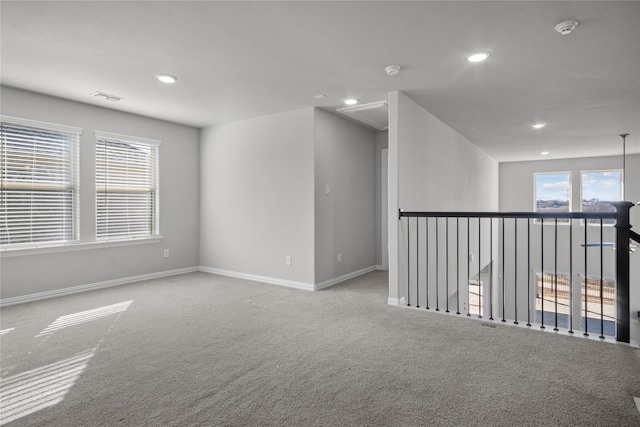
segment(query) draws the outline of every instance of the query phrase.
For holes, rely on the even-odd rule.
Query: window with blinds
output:
[[[0,247],[6,248],[19,246],[30,247],[37,246],[43,243],[61,243],[78,240],[78,152],[80,128],[70,127],[4,116],[0,117]]]
[[[101,132],[96,132],[96,188],[97,210],[97,240],[145,238],[158,235],[158,162],[160,141]]]

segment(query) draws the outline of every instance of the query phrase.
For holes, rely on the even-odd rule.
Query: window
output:
[[[69,242],[78,239],[78,148],[81,129],[59,125],[1,116],[0,122],[0,244],[3,248],[32,247],[45,243],[49,244]]]
[[[143,238],[158,235],[158,161],[160,141],[100,132],[96,132],[96,187],[97,209],[97,240]]]
[[[617,212],[613,202],[617,202],[622,200],[622,170],[607,170],[605,171],[585,171],[581,172],[581,204],[582,212]],[[603,224],[607,224],[612,225],[616,223],[614,219],[603,220]],[[601,220],[595,219],[589,219],[588,224],[599,224]]]
[[[556,173],[537,173],[534,175],[535,183],[535,212],[544,213],[548,213],[571,212],[571,172],[558,172]],[[568,223],[569,219],[564,219],[557,222]]]

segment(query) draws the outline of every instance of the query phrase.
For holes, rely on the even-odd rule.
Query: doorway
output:
[[[388,230],[388,168],[388,149],[386,148],[381,149],[381,169],[380,180],[381,195],[380,230],[380,237],[381,235],[380,244],[381,262],[380,266],[382,270],[388,270],[389,266],[389,253]]]

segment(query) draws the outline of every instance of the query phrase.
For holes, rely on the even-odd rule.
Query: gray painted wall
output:
[[[1,87],[1,110],[4,115],[79,127],[83,129],[80,147],[80,236],[83,243],[95,241],[95,167],[94,132],[97,130],[161,140],[160,157],[160,234],[164,237],[160,243],[104,248],[89,248],[78,251],[50,251],[33,255],[20,255],[14,251],[1,253],[1,299],[11,298],[172,270],[198,267],[199,181],[199,133],[198,129],[105,108],[70,101],[8,87]],[[170,249],[170,258],[163,258],[164,248]]]
[[[572,205],[574,210],[580,211],[580,172],[589,170],[622,169],[622,156],[617,156],[605,157],[580,158],[523,162],[500,163],[500,211],[531,211],[534,197],[534,172],[572,172]],[[636,314],[640,309],[640,252],[636,251],[630,255],[631,272],[631,337],[640,343],[640,325]],[[627,155],[626,180],[626,200],[636,203],[640,202],[640,155]],[[574,292],[580,293],[580,275],[584,273],[583,248],[579,245],[583,242],[584,230],[582,226],[574,226],[574,236],[573,251],[574,255],[573,266]],[[518,305],[520,313],[526,313],[526,284],[528,271],[524,268],[518,271],[519,293]],[[605,277],[615,277],[614,250],[607,249],[603,251]],[[558,273],[569,274],[568,245],[558,250]],[[536,254],[540,253],[540,226],[535,224],[532,228],[532,253]],[[640,228],[640,205],[631,209],[631,223],[636,231]],[[599,266],[599,249],[588,249],[588,265]],[[599,227],[588,227],[588,242],[600,241]],[[568,241],[569,226],[558,226],[558,241]],[[604,227],[603,234],[603,241],[614,241],[615,235],[613,227]],[[541,271],[540,257],[534,255],[531,266],[532,271]],[[552,241],[545,238],[545,253],[553,255]],[[513,263],[506,263],[507,268],[505,277],[514,277]],[[554,226],[545,226],[544,232],[550,238],[554,232]],[[526,265],[526,259],[522,259],[527,250],[523,248],[520,252],[519,265]],[[574,318],[580,318],[580,307],[573,307]],[[509,287],[505,297],[511,300],[515,291]],[[554,268],[548,257],[544,267],[547,271]],[[526,230],[520,226],[519,236],[526,236]],[[513,231],[508,231],[506,240],[509,241]],[[588,274],[600,275],[599,269]]]
[[[406,295],[406,220],[398,222],[397,215],[398,209],[424,211],[496,211],[498,207],[498,163],[472,143],[417,104],[402,92],[391,92],[390,98],[389,165],[389,234],[390,244],[389,295],[391,304]],[[441,304],[445,303],[447,296],[443,294]]]
[[[322,110],[315,109],[315,283],[321,283],[357,271],[376,266],[376,138],[374,132]],[[339,252],[343,258],[340,263],[337,258]],[[331,193],[326,195],[328,185]]]
[[[201,155],[201,216],[200,265],[208,269],[234,275],[249,275],[308,287],[325,282],[375,265],[375,133],[322,110],[307,108],[289,112],[206,128],[202,132]],[[291,266],[285,264],[285,256],[291,256]],[[337,252],[342,253],[342,262],[337,261]],[[329,184],[331,194],[325,194]]]
[[[299,110],[206,128],[202,130],[201,147],[201,180],[200,265],[207,268],[310,284],[314,283],[314,111],[312,107]],[[291,266],[285,265],[285,256],[291,256]]]

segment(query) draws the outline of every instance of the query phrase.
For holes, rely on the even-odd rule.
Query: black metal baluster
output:
[[[426,217],[426,307],[425,307],[428,311],[429,307],[429,252],[429,217]]]
[[[445,247],[446,253],[445,261],[446,279],[445,284],[446,282],[446,308],[445,312],[449,314],[449,217],[445,217],[446,225],[446,243]]]
[[[600,323],[601,329],[599,338],[604,339],[604,329],[603,306],[603,220],[604,219],[600,218],[600,276]]]
[[[493,233],[493,218],[490,218],[490,234],[489,257],[490,260],[489,265],[489,295],[490,315],[489,319],[494,321],[493,314],[493,302],[492,291],[493,285],[492,287],[493,269],[493,239],[492,241]]]
[[[410,217],[408,217],[407,220],[407,263],[408,267],[407,274],[407,306],[411,306],[410,301],[410,251]]]
[[[478,217],[478,282],[477,280],[478,286],[478,318],[482,318],[482,306],[481,293],[482,295],[481,288],[482,290],[481,283],[481,219],[482,218]]]
[[[518,301],[517,295],[518,284],[517,286],[518,280],[517,267],[518,263],[517,250],[518,246],[517,241],[517,218],[514,218],[514,277],[514,293],[515,311],[515,315],[514,324],[518,325],[518,314],[517,308]]]
[[[558,283],[557,278],[558,274],[557,269],[557,263],[558,243],[557,234],[558,218],[555,218],[554,225],[554,298],[555,322],[554,331],[558,331],[558,306],[557,291]]]
[[[502,272],[502,322],[506,322],[505,315],[505,218],[502,218],[502,264],[501,268]]]
[[[470,297],[469,287],[470,285],[470,263],[471,265],[470,256],[470,217],[467,217],[467,316],[470,316],[470,302],[471,304]]]
[[[585,323],[583,336],[589,336],[588,329],[588,294],[587,296],[588,289],[587,287],[588,273],[587,238],[588,238],[587,231],[588,227],[587,218],[584,221],[584,280],[583,278],[584,285],[584,290],[583,294],[584,298],[584,313]]]
[[[436,222],[436,277],[436,311],[439,311],[439,230],[438,217],[435,218]]]
[[[460,247],[459,240],[459,217],[456,217],[456,314],[460,315],[459,306],[459,245]]]
[[[530,228],[531,218],[527,218],[527,277],[528,275],[527,284],[527,326],[531,326],[530,318],[531,312],[531,303],[530,299],[531,293],[531,268],[530,263],[531,255],[530,250],[531,246],[530,239]]]
[[[416,273],[416,308],[419,308],[419,285],[420,281],[419,278],[419,223],[420,217],[416,217]]]
[[[542,283],[541,290],[541,323],[540,328],[545,330],[544,321],[544,287],[545,283],[544,264],[544,218],[541,218],[540,224],[541,232],[541,270],[540,268],[541,274]]]
[[[570,293],[569,310],[570,311],[569,316],[569,333],[572,334],[574,333],[573,328],[573,271],[572,267],[573,263],[572,260],[572,256],[573,250],[572,252],[573,219],[570,219],[569,238],[569,255],[570,259],[569,264],[569,284],[570,290],[569,288]]]

